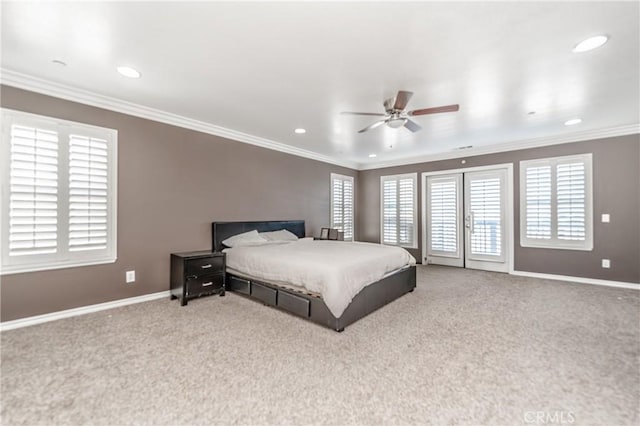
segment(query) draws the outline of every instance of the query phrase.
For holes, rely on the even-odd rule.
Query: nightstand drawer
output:
[[[216,291],[222,288],[224,283],[224,278],[223,274],[215,274],[213,275],[205,275],[190,279],[187,279],[186,286],[186,290],[187,296],[190,296]]]
[[[221,272],[223,268],[224,258],[221,256],[210,256],[212,257],[207,257],[191,259],[185,261],[186,276],[197,276]]]

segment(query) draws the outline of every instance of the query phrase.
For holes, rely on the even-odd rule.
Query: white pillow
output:
[[[260,245],[269,242],[259,234],[257,230],[253,230],[245,233],[235,235],[226,239],[222,241],[222,244],[230,248],[243,246]]]
[[[259,233],[259,235],[269,241],[296,241],[299,239],[296,235],[285,229],[281,229],[281,230],[269,232],[265,232]]]

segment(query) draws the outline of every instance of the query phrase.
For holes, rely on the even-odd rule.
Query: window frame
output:
[[[117,197],[118,181],[117,177],[118,141],[118,134],[117,130],[46,116],[3,108],[0,112],[3,129],[0,139],[0,176],[2,180],[0,200],[0,275],[6,275],[112,263],[117,260]],[[57,252],[53,254],[14,256],[9,257],[9,211],[11,203],[10,177],[11,169],[11,127],[16,124],[53,130],[58,134],[58,167],[57,220]],[[69,230],[68,213],[70,208],[68,175],[69,171],[69,142],[71,133],[107,140],[107,183],[108,187],[107,198],[107,249],[91,251],[69,251]]]
[[[593,157],[592,153],[580,154],[519,161],[520,221],[520,243],[521,247],[587,251],[593,251]],[[579,161],[584,164],[585,183],[585,239],[576,241],[558,239],[557,200],[558,196],[557,189],[557,168],[558,164],[574,163]],[[528,238],[526,233],[527,229],[527,215],[526,196],[527,192],[526,179],[526,171],[528,167],[550,166],[551,170],[551,187],[550,191],[551,201],[551,238],[545,239]]]
[[[386,245],[404,247],[402,248],[417,249],[418,247],[418,226],[417,217],[418,213],[417,208],[417,196],[418,192],[417,183],[417,172],[413,173],[409,173],[383,176],[380,177],[380,243]],[[408,178],[412,179],[413,183],[413,227],[412,244],[388,243],[384,241],[384,183],[388,181],[397,181]],[[400,226],[400,217],[398,213],[396,223],[397,239],[399,242]]]
[[[335,173],[330,173],[330,228],[336,228],[334,221],[334,180],[350,181],[352,186],[351,213],[351,223],[352,227],[351,231],[352,237],[350,240],[345,235],[344,240],[347,241],[355,241],[355,181],[353,176],[343,175]],[[342,213],[342,217],[344,218],[344,196],[343,198]],[[344,220],[343,221],[342,231],[344,235]]]

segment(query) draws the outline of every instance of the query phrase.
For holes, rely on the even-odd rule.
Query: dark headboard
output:
[[[285,229],[291,232],[300,238],[305,237],[305,222],[302,220],[290,220],[288,221],[271,221],[231,222],[212,222],[212,247],[213,251],[220,251],[224,248],[222,241],[232,236],[254,230],[261,232],[267,232]]]

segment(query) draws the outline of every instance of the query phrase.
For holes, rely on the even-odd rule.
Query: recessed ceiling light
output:
[[[64,61],[56,59],[51,61],[53,62],[51,63],[57,64],[55,65],[65,66],[67,65]]]
[[[578,118],[574,119],[572,119],[565,122],[564,125],[566,126],[570,126],[578,124],[582,122],[582,119]]]
[[[306,132],[307,131],[303,128],[297,128],[293,131],[297,134],[305,134]]]
[[[582,41],[575,46],[572,51],[575,53],[580,53],[592,50],[602,46],[608,41],[608,36],[604,35],[600,35],[591,37]]]
[[[377,157],[377,154],[372,154],[374,153],[370,154],[369,153],[369,158],[373,158]]]
[[[140,78],[141,74],[136,70],[130,67],[124,66],[119,66],[118,68],[117,66],[117,71],[122,75],[131,78]]]

